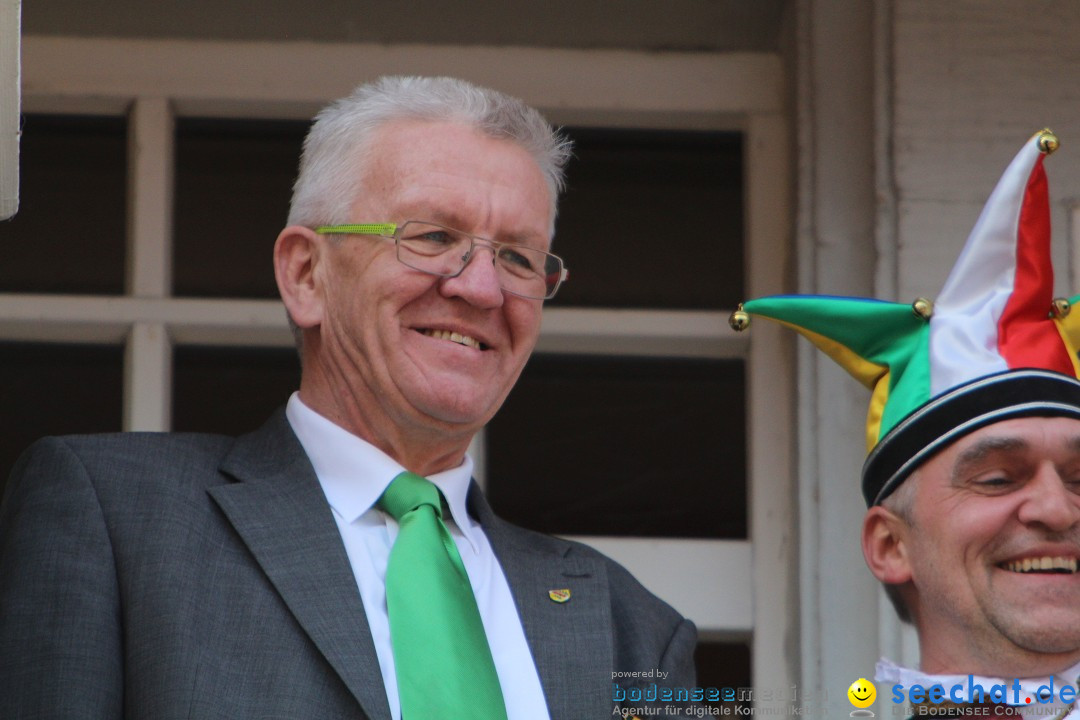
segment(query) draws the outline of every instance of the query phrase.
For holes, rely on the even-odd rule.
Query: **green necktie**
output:
[[[399,522],[399,532],[390,553],[386,575],[386,597],[400,703],[403,720],[507,720],[502,692],[471,585],[455,544],[443,522],[440,491],[426,479],[407,471],[394,478],[377,505]]]

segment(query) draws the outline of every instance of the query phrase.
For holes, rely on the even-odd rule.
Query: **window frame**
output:
[[[742,131],[744,138],[745,167],[746,291],[749,297],[782,291],[791,243],[793,155],[781,57],[765,53],[685,53],[489,47],[96,39],[32,36],[23,38],[23,112],[125,114],[129,117],[128,242],[127,293],[121,297],[0,294],[0,339],[124,344],[124,429],[169,430],[173,346],[182,344],[280,346],[293,344],[278,301],[171,298],[172,218],[175,121],[177,116],[307,119],[327,100],[347,93],[357,82],[386,73],[450,74],[509,91],[544,111],[553,122],[564,125]],[[798,683],[797,651],[788,646],[798,635],[798,570],[794,467],[794,387],[792,342],[761,323],[750,334],[737,335],[727,327],[727,312],[552,308],[545,311],[537,352],[686,356],[744,359],[747,369],[749,540],[721,541],[591,538],[586,541],[624,563],[646,585],[697,621],[704,639],[750,641],[755,686],[786,688]],[[474,441],[478,477],[483,479],[484,434]]]

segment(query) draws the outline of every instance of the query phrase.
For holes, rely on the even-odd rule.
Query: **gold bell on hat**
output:
[[[1057,150],[1060,144],[1058,137],[1048,127],[1038,133],[1038,147],[1041,152],[1048,155]]]
[[[912,303],[912,311],[918,316],[928,321],[933,315],[933,303],[929,299],[922,297],[917,297]]]
[[[743,310],[743,304],[739,303],[736,310],[732,312],[729,318],[729,325],[734,331],[739,332],[746,330],[750,324],[750,315]]]

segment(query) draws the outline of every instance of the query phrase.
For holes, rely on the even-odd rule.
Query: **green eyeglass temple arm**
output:
[[[384,223],[382,224],[349,224],[325,226],[320,226],[315,228],[315,232],[322,234],[351,234],[370,235],[391,236],[397,231],[397,225],[392,223]]]

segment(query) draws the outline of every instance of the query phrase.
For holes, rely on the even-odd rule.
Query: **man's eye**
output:
[[[435,245],[451,245],[455,243],[456,239],[451,233],[440,230],[431,230],[419,234],[411,235],[407,238],[408,241]]]
[[[522,273],[535,273],[536,271],[530,259],[526,253],[517,249],[508,247],[502,247],[499,252],[499,260],[511,270]]]
[[[990,491],[1004,489],[1013,486],[1013,480],[1006,476],[998,475],[975,479],[972,484],[978,488]]]

